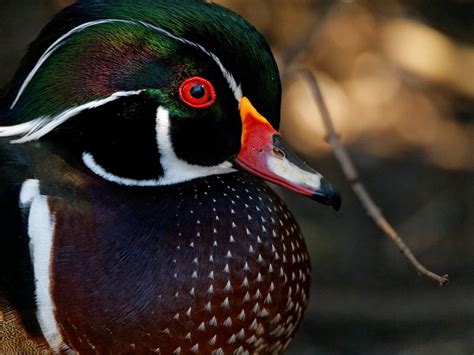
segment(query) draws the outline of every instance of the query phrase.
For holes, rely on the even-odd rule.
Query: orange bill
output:
[[[237,166],[241,169],[266,180],[299,193],[323,204],[332,206],[335,210],[339,210],[341,206],[341,199],[339,195],[327,181],[293,152],[286,144],[280,135],[263,116],[259,114],[248,99],[244,97],[241,101],[240,112],[243,126],[241,150],[236,159]]]

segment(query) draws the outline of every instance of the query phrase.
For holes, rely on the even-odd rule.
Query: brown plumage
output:
[[[45,355],[53,354],[49,351],[49,347],[43,337],[32,337],[23,326],[21,319],[17,312],[13,309],[5,299],[0,297],[0,354],[34,355],[38,354]]]

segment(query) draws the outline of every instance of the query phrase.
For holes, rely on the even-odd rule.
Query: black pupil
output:
[[[190,90],[190,94],[193,98],[198,99],[200,99],[204,97],[206,92],[204,86],[196,84],[197,85],[193,85]]]

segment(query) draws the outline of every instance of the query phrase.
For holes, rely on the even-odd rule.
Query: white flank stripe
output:
[[[65,43],[68,38],[75,34],[93,26],[111,23],[125,23],[135,25],[142,25],[183,43],[196,47],[208,55],[217,63],[234,94],[235,97],[239,104],[242,97],[243,96],[240,84],[238,84],[233,76],[224,66],[218,57],[204,48],[203,46],[175,35],[161,28],[142,21],[135,21],[116,19],[106,19],[88,22],[76,27],[65,34],[55,41],[44,53],[40,58],[33,69],[28,75],[19,90],[16,97],[11,106],[10,109],[14,108],[26,88],[41,67],[52,54]]]
[[[11,137],[23,134],[22,138],[10,141],[14,144],[19,144],[36,140],[46,135],[71,118],[86,110],[96,108],[123,97],[141,94],[142,90],[137,91],[117,92],[106,98],[89,102],[79,106],[69,109],[54,117],[43,117],[18,125],[6,127],[0,127],[0,137]]]
[[[92,172],[108,181],[127,186],[150,187],[163,186],[175,184],[207,176],[225,174],[235,172],[231,163],[227,161],[219,165],[211,167],[207,167],[189,164],[177,157],[172,145],[170,134],[170,127],[169,112],[162,107],[159,107],[157,112],[156,127],[158,149],[161,155],[161,163],[164,173],[161,178],[148,180],[136,180],[118,176],[111,173],[95,161],[94,157],[91,153],[85,152],[82,157],[84,163]]]
[[[64,342],[55,317],[55,308],[51,291],[51,281],[52,277],[51,272],[55,218],[50,212],[47,197],[40,194],[39,185],[39,180],[28,180],[24,182],[20,195],[20,207],[24,209],[29,207],[28,226],[28,232],[30,239],[29,247],[33,266],[35,281],[35,295],[37,310],[37,318],[44,337],[54,353],[58,353],[62,351],[69,353],[74,353]]]

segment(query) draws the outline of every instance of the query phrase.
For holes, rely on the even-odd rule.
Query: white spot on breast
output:
[[[244,297],[243,302],[245,303],[250,301],[251,297],[249,292],[246,292],[245,296]]]
[[[228,309],[230,304],[229,303],[229,299],[227,296],[223,302],[222,301],[221,307],[224,308]]]
[[[252,310],[253,313],[259,313],[261,309],[259,303],[258,304],[257,302]]]
[[[270,294],[268,294],[267,297],[266,297],[264,302],[266,303],[264,304],[271,304],[272,302],[272,298]]]
[[[271,321],[272,324],[275,324],[280,322],[282,318],[280,313],[278,313]]]
[[[217,327],[218,323],[217,324],[217,320],[215,316],[209,321],[209,325],[216,327]]]
[[[212,353],[212,355],[225,355],[223,350],[221,349],[223,348],[219,348],[215,350]]]
[[[232,325],[232,321],[230,317],[229,317],[224,321],[223,325],[227,327],[231,327]]]
[[[247,343],[252,344],[256,341],[256,338],[253,334],[251,337],[247,339]]]
[[[194,345],[191,349],[191,350],[193,353],[197,353],[199,350],[199,345],[198,343]]]
[[[199,331],[204,332],[205,330],[205,325],[203,321],[198,328]]]
[[[226,285],[224,289],[224,291],[228,293],[233,291],[233,288],[230,280],[229,280]]]

